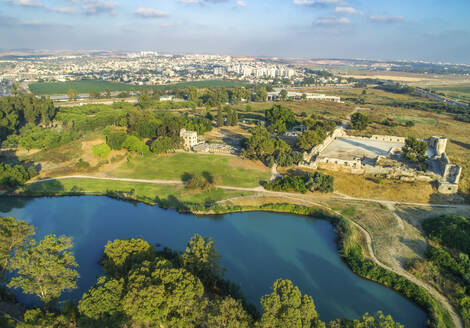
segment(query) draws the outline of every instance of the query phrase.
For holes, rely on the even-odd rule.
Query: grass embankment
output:
[[[32,196],[44,196],[81,195],[85,194],[92,195],[106,195],[128,199],[132,199],[151,204],[157,204],[166,208],[174,208],[180,210],[187,210],[193,206],[211,206],[218,201],[230,198],[244,196],[248,196],[253,194],[253,192],[245,191],[236,191],[217,189],[212,189],[204,191],[194,191],[185,189],[183,185],[162,185],[147,183],[138,183],[107,180],[87,179],[75,179],[70,179],[52,180],[25,185],[26,186],[17,189],[16,192],[23,195]]]
[[[91,90],[99,92],[103,92],[108,88],[111,92],[124,91],[137,90],[142,88],[155,89],[182,88],[192,86],[200,88],[217,87],[237,87],[247,85],[243,82],[234,80],[215,80],[195,81],[183,82],[171,84],[151,86],[143,86],[99,80],[78,80],[80,81],[57,82],[43,82],[33,83],[29,85],[29,88],[32,93],[40,95],[45,95],[66,94],[68,90],[73,89],[80,93],[87,93]]]
[[[178,153],[173,155],[163,156],[150,155],[142,157],[137,156],[132,158],[114,170],[108,173],[109,176],[124,178],[144,179],[181,180],[193,175],[209,175],[213,180],[215,184],[220,185],[240,187],[258,187],[262,181],[268,181],[270,177],[270,170],[262,165],[252,161],[246,160],[242,160],[232,156],[209,155]]]

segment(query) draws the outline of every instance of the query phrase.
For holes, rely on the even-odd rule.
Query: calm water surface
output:
[[[37,238],[48,234],[67,235],[73,237],[74,249],[81,277],[78,283],[78,289],[63,296],[79,299],[103,272],[98,262],[108,240],[141,237],[147,241],[183,251],[189,238],[196,233],[214,238],[223,264],[227,269],[225,277],[239,283],[248,300],[259,306],[260,297],[270,292],[270,287],[277,278],[291,279],[304,292],[313,297],[321,319],[326,321],[340,317],[354,319],[366,312],[372,313],[381,310],[408,327],[425,327],[426,315],[422,310],[398,294],[382,286],[357,277],[342,261],[337,252],[333,227],[329,222],[300,216],[259,212],[230,214],[221,216],[199,216],[180,214],[175,211],[142,204],[135,204],[103,197],[85,196],[79,197],[39,198],[34,199],[0,198],[0,212],[2,216],[10,215],[34,225],[38,228]],[[31,298],[18,293],[20,300],[31,303]]]

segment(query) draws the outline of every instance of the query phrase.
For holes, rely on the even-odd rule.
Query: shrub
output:
[[[99,158],[104,158],[108,157],[111,151],[111,148],[106,144],[99,144],[101,145],[93,146],[92,149],[92,153],[96,156],[101,157]]]

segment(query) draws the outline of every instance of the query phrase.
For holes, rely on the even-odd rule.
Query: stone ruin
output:
[[[407,182],[420,181],[438,181],[438,191],[443,194],[453,194],[458,192],[458,185],[461,174],[461,167],[451,164],[445,152],[448,138],[442,137],[434,137],[424,140],[428,143],[427,160],[427,170],[423,172],[405,163],[401,157],[402,148],[405,144],[405,137],[375,135],[367,137],[348,136],[344,127],[337,127],[331,135],[326,138],[322,144],[316,146],[308,153],[304,153],[304,163],[300,166],[312,169],[324,169],[347,172],[352,174],[373,175],[379,175],[389,179],[396,179]]]

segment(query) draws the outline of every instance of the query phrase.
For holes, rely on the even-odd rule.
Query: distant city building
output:
[[[341,98],[337,96],[330,96],[323,94],[312,93],[292,92],[288,92],[287,95],[287,99],[300,100],[304,99],[307,100],[317,100],[324,101],[341,102]],[[280,94],[281,90],[276,90],[272,92],[268,92],[268,96],[267,97],[268,101],[278,101],[281,99]]]

